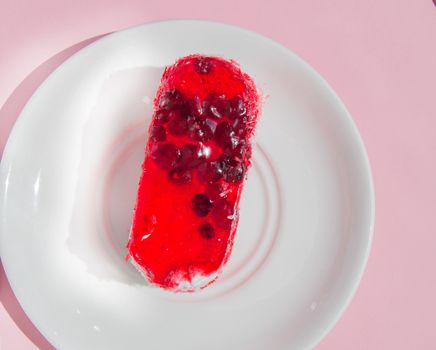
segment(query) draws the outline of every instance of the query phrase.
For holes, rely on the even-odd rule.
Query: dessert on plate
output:
[[[230,255],[238,222],[239,202],[251,156],[251,141],[259,114],[259,96],[253,80],[239,68],[237,63],[222,58],[202,55],[192,55],[180,59],[173,65],[165,69],[155,98],[153,116],[150,127],[129,240],[127,245],[128,257],[150,283],[171,291],[194,291],[205,287],[216,279]]]

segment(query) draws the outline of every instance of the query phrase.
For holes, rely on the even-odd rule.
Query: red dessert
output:
[[[132,227],[128,245],[128,256],[150,282],[166,289],[177,291],[192,291],[204,287],[213,281],[229,257],[238,221],[238,206],[247,169],[250,165],[251,149],[250,141],[253,134],[259,111],[258,104],[259,99],[254,83],[248,75],[242,72],[236,63],[221,58],[195,55],[180,59],[165,70],[154,103],[154,109],[138,192]]]

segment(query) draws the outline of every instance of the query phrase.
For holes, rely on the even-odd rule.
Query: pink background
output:
[[[319,0],[247,1],[223,0],[209,3],[205,1],[91,0],[64,1],[54,0],[0,0],[0,152],[20,110],[31,94],[49,72],[75,51],[89,42],[75,44],[99,35],[149,21],[173,18],[194,18],[211,19],[243,26],[274,39],[297,53],[326,78],[346,104],[359,128],[371,160],[376,192],[376,221],[374,242],[368,265],[359,289],[349,308],[334,329],[319,345],[317,349],[436,349],[436,157],[436,7],[431,0]],[[14,297],[0,264],[0,350],[52,349],[27,318]]]

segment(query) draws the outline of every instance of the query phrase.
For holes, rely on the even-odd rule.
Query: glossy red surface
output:
[[[258,95],[252,79],[241,71],[234,62],[219,58],[193,55],[181,59],[165,70],[154,103],[154,111],[148,140],[128,247],[129,256],[150,282],[167,289],[191,291],[205,286],[211,282],[229,257],[238,221],[238,205],[247,169],[250,165],[251,149],[250,142],[258,116]],[[212,277],[199,283],[193,283],[194,276]]]

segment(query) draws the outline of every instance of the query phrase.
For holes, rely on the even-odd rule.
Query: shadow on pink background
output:
[[[436,8],[432,0],[389,0],[377,1],[335,0],[327,1],[281,0],[240,2],[225,0],[216,3],[188,0],[182,2],[133,0],[54,1],[0,0],[0,107],[0,154],[5,144],[9,132],[26,101],[48,74],[72,54],[105,33],[148,21],[172,18],[200,18],[217,20],[245,27],[272,38],[297,53],[326,78],[347,106],[358,126],[368,151],[374,177],[377,207],[374,243],[366,271],[356,295],[341,320],[317,348],[322,350],[343,349],[363,350],[370,349],[436,349],[436,328],[434,318],[436,307],[436,253],[436,164],[435,160],[436,148]],[[44,350],[53,349],[30,322],[14,297],[0,263],[0,300],[4,308],[0,308],[0,350]]]
[[[7,280],[2,264],[0,263],[0,300],[7,312],[20,330],[41,350],[50,350],[55,349],[40,333],[28,318],[15,297]],[[0,350],[4,348],[2,346],[7,346],[0,342]],[[7,345],[12,349],[12,344]]]

